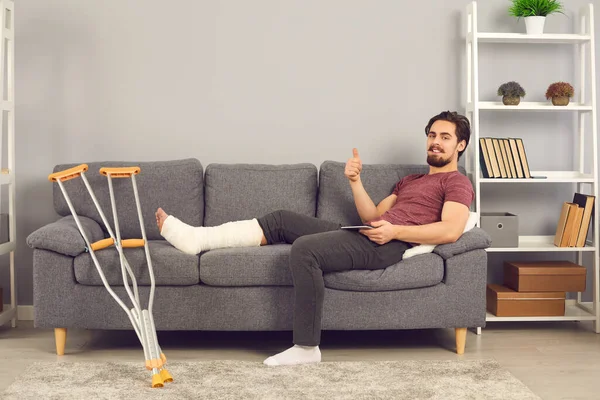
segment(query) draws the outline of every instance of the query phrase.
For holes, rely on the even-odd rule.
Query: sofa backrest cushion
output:
[[[109,191],[108,178],[98,172],[101,167],[140,166],[140,173],[135,175],[147,239],[152,240],[162,239],[156,225],[155,212],[158,207],[162,207],[167,214],[172,214],[186,223],[198,226],[203,222],[203,167],[197,159],[184,159],[182,160],[146,162],[95,162],[87,163],[89,168],[85,175],[113,231],[115,229]],[[112,178],[121,238],[141,238],[140,224],[131,179]],[[77,214],[91,218],[97,222],[107,231],[82,179],[77,177],[63,183]],[[65,216],[71,214],[58,184],[54,183],[53,193],[54,207],[58,214]],[[61,164],[54,167],[55,172],[73,167],[79,164]]]
[[[346,163],[333,161],[324,161],[320,167],[317,217],[339,223],[353,225],[361,223],[353,198],[349,183],[344,173]],[[429,165],[403,164],[363,164],[361,175],[361,180],[368,194],[376,205],[383,199],[391,194],[397,182],[403,177],[411,174],[428,173]],[[464,174],[464,167],[459,167],[459,171]]]
[[[326,161],[320,166],[319,189],[319,198],[317,210],[317,217],[343,224],[360,224],[361,220],[356,209],[348,179],[344,174],[345,162]],[[391,194],[396,183],[404,176],[415,173],[425,173],[428,169],[424,166],[410,165],[377,164],[375,165],[363,164],[361,179],[366,191],[376,205],[383,199]]]
[[[256,218],[268,213],[282,209],[294,211],[309,216],[315,216],[316,210],[317,186],[317,166],[307,163],[277,165],[255,164],[214,164],[207,165],[205,173],[205,226],[214,226],[231,221]]]

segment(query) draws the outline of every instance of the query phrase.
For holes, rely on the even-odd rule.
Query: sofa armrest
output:
[[[432,251],[437,254],[445,260],[457,255],[470,251],[480,249],[484,249],[490,247],[491,243],[491,236],[481,228],[476,227],[462,234],[458,240],[452,243],[437,245]]]
[[[86,251],[86,245],[73,216],[67,216],[44,226],[31,233],[27,238],[26,242],[32,248],[48,250],[73,257]],[[104,233],[100,225],[92,219],[79,215],[79,219],[87,237],[92,243],[96,241],[104,238]]]
[[[457,323],[457,327],[486,327],[486,300],[487,266],[488,257],[487,252],[483,249],[476,249],[459,254],[450,258],[445,261],[445,272],[444,283],[448,290],[446,296],[443,300],[447,303],[453,305],[451,308],[452,318],[456,321],[462,321]]]

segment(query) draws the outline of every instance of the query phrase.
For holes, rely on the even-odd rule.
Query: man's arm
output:
[[[390,195],[384,199],[376,206],[364,188],[364,187],[360,178],[360,173],[362,169],[362,163],[356,147],[353,150],[353,157],[348,160],[345,169],[345,175],[349,180],[350,186],[352,191],[353,197],[357,211],[363,223],[366,223],[377,219],[386,211],[390,209],[395,202],[396,198],[396,195]]]
[[[363,223],[366,223],[377,219],[385,212],[390,209],[395,202],[397,196],[393,194],[385,198],[376,206],[364,188],[360,180],[350,183],[356,208],[359,215]]]
[[[436,244],[453,243],[461,236],[463,232],[469,217],[469,209],[466,205],[456,202],[448,201],[444,203],[442,211],[441,221],[429,224],[418,226],[409,226],[393,225],[394,231],[394,239],[412,243],[429,244]]]

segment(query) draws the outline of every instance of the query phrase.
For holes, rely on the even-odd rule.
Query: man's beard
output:
[[[440,168],[445,166],[451,162],[451,157],[445,159],[440,156],[432,155],[433,154],[428,154],[427,159],[427,163],[431,166],[435,167]]]

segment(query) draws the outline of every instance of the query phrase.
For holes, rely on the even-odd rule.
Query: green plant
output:
[[[574,94],[574,89],[572,85],[566,82],[555,82],[550,85],[547,89],[546,94],[546,100],[554,97],[567,97],[571,98]]]
[[[502,84],[498,89],[497,93],[499,96],[516,97],[525,97],[526,93],[523,87],[519,83],[514,81],[510,81]]]
[[[555,13],[560,13],[564,15],[563,11],[563,5],[557,0],[512,0],[512,5],[509,9],[509,15],[520,18],[522,17],[539,16],[546,16]]]

